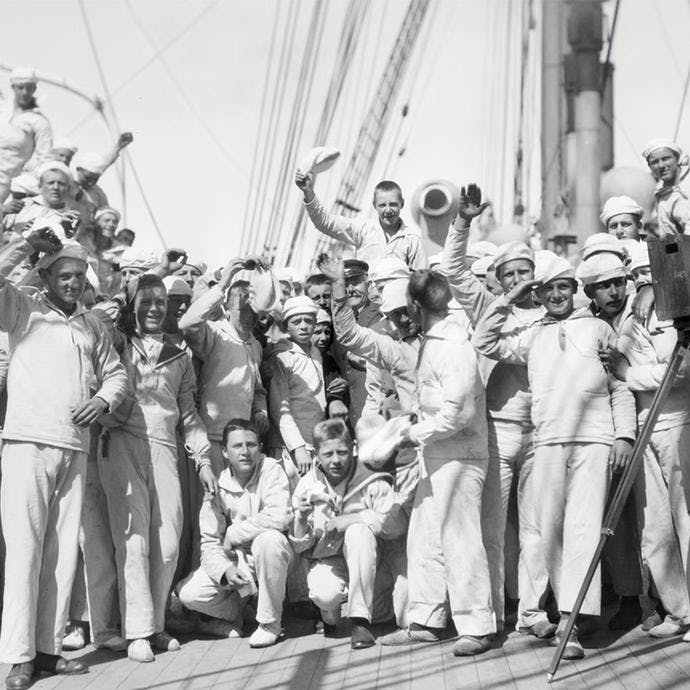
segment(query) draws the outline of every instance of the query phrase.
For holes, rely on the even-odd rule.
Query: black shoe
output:
[[[642,610],[639,603],[638,597],[623,596],[620,600],[620,606],[616,614],[610,620],[608,624],[609,630],[630,630],[635,627],[641,622],[642,614]]]
[[[562,659],[567,660],[575,660],[584,658],[585,654],[584,650],[578,639],[577,631],[574,627],[564,648]],[[560,628],[549,642],[551,646],[558,647],[562,638],[564,630]]]
[[[25,690],[31,686],[34,669],[34,664],[32,660],[31,662],[25,662],[11,665],[13,666],[6,678],[6,686],[7,690]]]
[[[357,618],[350,619],[352,624],[351,637],[351,649],[363,649],[371,647],[375,645],[375,639],[370,629],[370,623],[365,619]]]
[[[38,652],[34,660],[34,669],[36,673],[42,672],[54,675],[74,675],[87,673],[89,669],[87,664],[79,660],[69,660],[64,657],[57,655],[52,655]]]
[[[323,635],[326,637],[334,637],[337,631],[337,627],[335,624],[331,624],[323,622]]]

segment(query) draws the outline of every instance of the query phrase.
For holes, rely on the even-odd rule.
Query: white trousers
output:
[[[517,477],[517,530],[519,537],[518,579],[518,592],[520,601],[518,626],[529,627],[541,619],[546,619],[546,614],[540,607],[539,603],[548,586],[548,576],[542,550],[535,512],[537,503],[533,488],[532,471],[534,461],[531,426],[509,421],[489,419],[489,464],[482,497],[482,533],[489,566],[492,601],[499,629],[503,628],[504,616],[505,565],[505,539],[509,500],[513,481]]]
[[[138,438],[122,430],[111,430],[99,462],[102,483],[107,499],[120,591],[120,607],[122,622],[122,635],[128,639],[143,638],[164,630],[164,618],[166,605],[176,567],[183,519],[181,491],[177,467],[176,449]]]
[[[292,550],[285,535],[275,530],[270,529],[261,533],[253,540],[247,560],[258,587],[256,621],[262,624],[280,623],[285,592],[288,569],[292,555]],[[237,620],[241,612],[242,602],[234,586],[222,586],[215,583],[208,575],[202,566],[179,584],[177,590],[180,601],[187,608],[217,618],[230,621]]]
[[[609,480],[609,459],[610,445],[569,443],[536,447],[533,471],[534,490],[539,499],[537,514],[537,522],[549,578],[560,611],[570,613],[599,540]],[[601,604],[601,585],[600,568],[598,568],[581,609],[582,614],[599,615]]]
[[[439,628],[445,627],[447,620],[447,603],[459,635],[487,635],[495,632],[496,626],[491,600],[491,587],[486,553],[482,540],[480,518],[482,493],[489,460],[444,459],[424,458],[422,471],[410,520],[407,550],[408,558],[409,622]]]
[[[0,661],[13,664],[31,661],[38,651],[49,654],[60,654],[69,610],[69,601],[76,567],[86,453],[43,445],[4,440],[2,456],[2,482],[0,490],[0,508],[7,551],[5,567],[4,602],[0,640]]]
[[[688,552],[690,536],[690,518],[688,514],[688,490],[690,483],[690,424],[653,432],[644,460],[644,471],[638,486],[638,504],[642,506],[640,518],[642,523],[642,553],[653,579],[664,608],[675,618],[684,623],[690,623],[690,606],[688,584]]]
[[[97,644],[105,641],[119,633],[120,614],[119,605],[117,567],[106,496],[101,481],[97,457],[87,463],[85,496],[82,511],[82,548],[91,633],[92,640]]]
[[[365,524],[353,524],[345,530],[342,555],[332,557],[316,561],[311,565],[307,578],[309,597],[322,612],[324,621],[328,623],[335,623],[343,606],[347,602],[347,616],[367,619],[372,621],[377,558],[377,540],[372,531]]]

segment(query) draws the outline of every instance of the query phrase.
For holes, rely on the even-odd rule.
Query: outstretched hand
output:
[[[481,187],[471,182],[467,187],[461,187],[458,215],[467,221],[471,221],[478,216],[482,214],[485,209],[489,206],[489,202],[482,203],[482,196]]]
[[[178,248],[173,248],[164,252],[161,258],[160,267],[165,276],[172,275],[183,267],[186,263],[187,259],[187,255],[184,249]]]
[[[305,202],[309,203],[314,197],[314,175],[310,173],[304,173],[298,169],[295,174],[295,184],[303,193]]]
[[[127,131],[120,134],[118,138],[117,147],[119,151],[123,150],[126,147],[133,142],[134,138],[131,132]]]
[[[345,281],[345,273],[344,262],[341,257],[326,257],[321,257],[317,264],[319,271],[334,282]]]
[[[48,227],[38,228],[31,227],[24,230],[23,234],[26,241],[30,244],[34,251],[43,252],[50,254],[57,252],[62,248],[62,243],[54,231]]]

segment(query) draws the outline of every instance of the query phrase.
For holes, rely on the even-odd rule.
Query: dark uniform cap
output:
[[[347,259],[344,261],[345,277],[350,278],[368,274],[369,266],[366,262],[356,259]]]

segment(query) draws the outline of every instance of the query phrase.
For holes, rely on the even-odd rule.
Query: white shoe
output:
[[[128,644],[127,640],[118,635],[114,635],[103,642],[98,643],[94,645],[97,649],[107,649],[114,652],[120,652],[128,650]]]
[[[153,662],[155,658],[150,645],[149,640],[141,638],[139,639],[131,640],[127,648],[127,654],[129,659],[140,663],[144,663]]]
[[[84,629],[79,626],[74,626],[68,634],[64,637],[62,646],[63,650],[73,651],[82,649],[86,646],[86,641]]]
[[[196,631],[201,634],[212,637],[225,638],[239,638],[243,635],[241,628],[237,623],[221,619],[213,618],[209,620],[199,620],[196,627]]]
[[[690,630],[684,634],[682,640],[685,642],[690,642]]]
[[[282,631],[280,624],[260,624],[249,639],[249,646],[253,648],[261,648],[274,645],[278,640]]]
[[[153,634],[149,639],[152,647],[159,651],[179,651],[181,648],[179,641],[175,638],[164,631]]]

